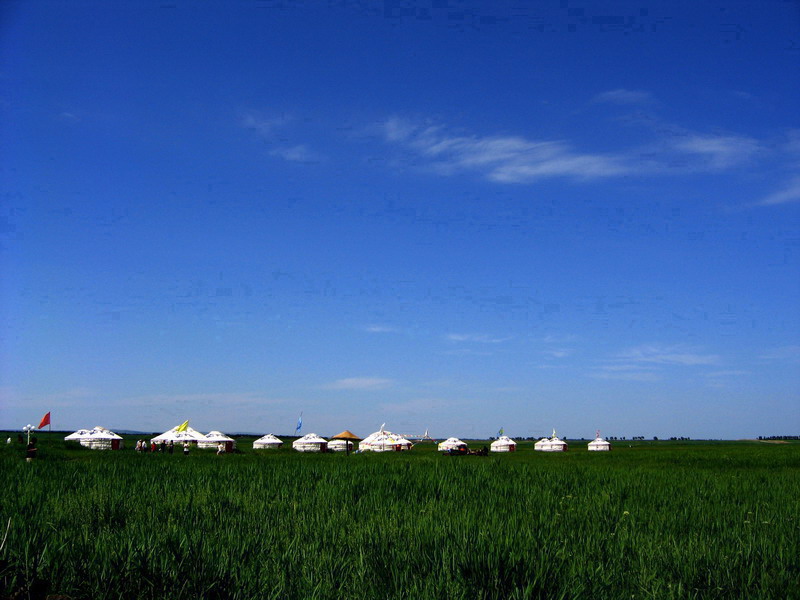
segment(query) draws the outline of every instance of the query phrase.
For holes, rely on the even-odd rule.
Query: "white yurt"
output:
[[[359,443],[359,451],[366,451],[381,452],[390,451],[399,451],[410,450],[413,445],[409,440],[398,434],[385,430],[383,424],[380,430],[369,435]]]
[[[512,439],[504,435],[499,437],[491,443],[490,448],[490,452],[514,452],[516,449],[516,442]]]
[[[96,425],[92,430],[82,429],[77,431],[63,438],[68,441],[77,441],[82,445],[88,448],[106,450],[108,449],[117,450],[123,447],[124,442],[122,437],[107,429]]]
[[[327,443],[327,450],[331,452],[339,452],[352,451],[354,447],[352,440],[337,439],[333,439]]]
[[[554,430],[552,438],[543,438],[534,444],[534,450],[548,452],[559,452],[568,450],[568,445],[564,440],[558,439]]]
[[[293,449],[302,452],[324,452],[327,450],[328,442],[323,438],[314,433],[309,433],[293,442],[292,445]]]
[[[269,433],[259,438],[253,442],[253,450],[264,449],[279,449],[283,445],[283,441],[271,433]]]
[[[188,420],[182,424],[175,427],[151,439],[151,442],[156,444],[173,442],[176,445],[185,443],[196,444],[206,439],[203,434],[188,426]]]
[[[611,443],[601,437],[599,431],[596,434],[596,438],[587,445],[587,451],[611,451]]]
[[[233,452],[236,446],[235,440],[225,434],[218,431],[212,431],[205,435],[203,441],[198,441],[197,445],[200,448],[213,448],[218,449],[220,444],[224,444],[225,453]]]
[[[459,439],[454,437],[451,437],[438,444],[438,451],[447,451],[463,449],[467,449],[467,444]]]

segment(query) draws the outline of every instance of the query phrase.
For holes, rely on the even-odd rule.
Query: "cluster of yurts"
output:
[[[327,440],[314,433],[307,434],[292,442],[293,449],[302,452],[350,451],[355,449],[354,442],[358,441],[358,451],[373,451],[377,452],[410,450],[414,444],[404,437],[386,430],[382,426],[380,430],[371,434],[362,440],[347,430]],[[149,440],[154,444],[170,443],[179,444],[189,443],[201,448],[217,448],[224,447],[225,452],[233,452],[236,446],[236,440],[218,431],[213,431],[205,435],[188,426],[188,421]],[[122,437],[102,427],[96,427],[90,430],[85,429],[79,430],[65,437],[69,441],[77,441],[84,446],[95,449],[121,449],[123,442]],[[534,449],[538,451],[555,452],[567,451],[569,444],[557,437],[554,430],[552,438],[545,437],[535,443]],[[253,450],[281,448],[284,442],[271,433],[253,441]],[[517,443],[512,439],[503,435],[493,441],[489,449],[493,452],[515,452]],[[451,437],[438,444],[438,451],[467,451],[467,444],[458,438]],[[611,447],[610,442],[600,437],[599,433],[587,447],[589,451],[609,451]]]

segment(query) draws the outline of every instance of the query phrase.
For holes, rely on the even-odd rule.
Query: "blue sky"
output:
[[[52,410],[54,428],[104,427],[161,431],[188,419],[200,430],[291,433],[302,410],[305,431],[331,435],[347,427],[364,436],[384,423],[393,431],[465,436],[566,434],[738,438],[799,432],[800,412],[800,11],[796,2],[474,3],[434,2],[61,3],[5,2],[0,16],[2,129],[0,233],[0,428],[17,429]]]

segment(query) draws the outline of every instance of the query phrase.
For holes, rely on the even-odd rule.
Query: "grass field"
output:
[[[590,453],[578,442],[566,453],[535,453],[530,442],[511,455],[445,457],[424,443],[407,453],[310,455],[288,450],[253,452],[248,440],[239,440],[241,453],[223,456],[195,449],[190,456],[135,453],[132,440],[119,452],[92,451],[60,441],[64,434],[40,434],[40,457],[26,464],[20,445],[2,446],[0,492],[0,598],[139,599],[302,599],[353,598],[417,599],[628,598],[800,598],[800,444],[637,442],[619,442],[612,453]]]

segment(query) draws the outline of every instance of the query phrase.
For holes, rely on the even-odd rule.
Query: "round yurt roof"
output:
[[[492,442],[490,446],[493,447],[513,445],[515,446],[516,442],[508,436],[499,436],[496,440]]]
[[[203,434],[192,428],[187,425],[179,425],[159,435],[152,438],[151,441],[156,443],[173,441],[174,442],[194,442],[205,441],[206,439]],[[181,432],[177,430],[181,428]]]
[[[568,447],[567,442],[555,436],[551,438],[543,438],[534,444],[534,449],[550,449],[556,447],[561,447],[565,448]]]
[[[104,440],[122,440],[123,438],[115,433],[103,427],[97,426],[90,430],[81,429],[65,437],[64,440],[85,440],[89,439]]]
[[[232,438],[221,432],[217,431],[212,431],[204,436],[204,441],[211,442],[229,442],[234,441]]]
[[[363,449],[369,449],[373,447],[403,446],[407,446],[410,448],[413,444],[408,440],[399,434],[395,434],[387,430],[386,431],[382,425],[381,429],[369,435],[361,441],[359,447]]]
[[[307,444],[328,443],[325,439],[315,433],[309,433],[294,441],[293,444]]]
[[[600,437],[599,437],[589,442],[588,446],[610,446],[610,442]]]
[[[450,437],[439,444],[438,447],[439,450],[443,450],[460,447],[465,447],[468,445],[460,439],[454,437]]]
[[[252,443],[256,444],[281,444],[284,442],[272,433],[269,433],[259,438]]]

